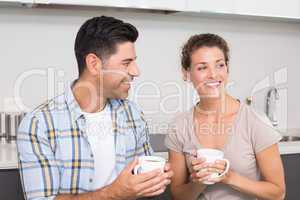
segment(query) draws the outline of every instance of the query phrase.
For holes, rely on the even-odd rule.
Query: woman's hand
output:
[[[218,160],[214,163],[209,164],[207,170],[211,173],[216,173],[221,174],[225,172],[227,165],[226,167],[226,162],[223,160]],[[221,182],[225,184],[227,184],[229,183],[233,173],[235,173],[230,169],[229,168],[228,172],[221,176],[216,178],[208,178],[208,181],[211,182],[216,183]]]
[[[191,177],[192,182],[203,184],[204,184],[203,181],[207,181],[211,174],[211,173],[208,169],[209,164],[204,161],[206,161],[205,158],[193,158],[191,163],[192,165],[192,171],[193,171],[190,177]]]

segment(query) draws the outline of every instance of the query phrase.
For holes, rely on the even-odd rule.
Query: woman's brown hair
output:
[[[225,58],[225,62],[227,66],[228,65],[229,59],[229,48],[227,42],[221,37],[215,34],[207,33],[203,34],[192,35],[184,45],[182,49],[181,58],[181,63],[182,67],[186,70],[190,69],[191,63],[191,57],[194,52],[198,49],[202,47],[218,47],[223,53]]]

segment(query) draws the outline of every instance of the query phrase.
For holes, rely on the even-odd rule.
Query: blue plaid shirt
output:
[[[71,87],[68,86],[64,93],[60,95],[40,106],[32,112],[26,115],[19,128],[17,138],[17,142],[19,161],[19,167],[25,198],[29,200],[48,200],[53,199],[59,194],[77,194],[85,192],[92,191],[93,186],[94,166],[93,154],[85,132],[86,124],[84,116],[72,93]],[[110,107],[113,125],[113,129],[115,138],[116,170],[118,175],[128,163],[133,160],[134,156],[149,155],[153,153],[149,143],[148,129],[142,113],[133,103],[127,100],[109,100],[108,103]]]

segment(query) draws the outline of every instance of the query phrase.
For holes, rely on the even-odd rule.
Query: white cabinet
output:
[[[0,6],[2,2],[11,3],[31,4],[64,5],[91,6],[112,7],[142,9],[156,10],[171,11],[181,11],[181,15],[188,15],[192,12],[192,15],[204,13],[229,15],[234,17],[239,15],[246,16],[254,16],[275,18],[298,20],[300,20],[300,0],[0,0]]]
[[[238,14],[248,15],[267,16],[275,17],[290,18],[299,18],[300,16],[300,0],[246,0],[240,1],[236,0],[234,4],[234,12]]]
[[[0,0],[0,6],[3,2],[3,4],[16,3],[24,4],[28,3],[29,4],[33,4],[34,2],[34,0]]]
[[[183,9],[186,5],[186,0],[34,0],[35,3],[44,4],[57,4],[72,5],[93,6],[103,6],[114,7],[133,8],[148,9],[167,10],[174,10],[174,11],[178,10],[178,11]]]
[[[125,6],[124,2],[126,1],[122,0],[113,0],[115,1],[107,0],[70,0],[34,0],[35,3],[42,4],[47,4],[52,5],[50,4],[67,5],[74,5],[91,6],[110,6],[119,5],[116,7],[123,7]]]
[[[197,12],[207,12],[226,13],[230,13],[230,15],[233,11],[234,5],[234,1],[236,0],[186,0],[186,11]]]
[[[227,14],[238,15],[254,16],[284,18],[293,18],[300,19],[300,0],[187,0],[186,11],[199,12],[223,13]]]

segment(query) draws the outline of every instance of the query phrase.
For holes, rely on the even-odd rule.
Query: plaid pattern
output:
[[[71,87],[67,87],[65,93],[51,100],[40,106],[24,118],[19,128],[17,138],[17,142],[19,161],[19,168],[22,181],[25,198],[29,200],[48,200],[53,199],[59,194],[76,194],[84,192],[92,191],[93,182],[94,166],[93,155],[85,131],[85,119],[72,93]],[[145,155],[151,155],[153,151],[149,143],[148,129],[142,113],[133,103],[127,100],[110,100],[108,103],[110,107],[111,111],[115,141],[116,165],[116,169],[118,173],[136,156]]]

